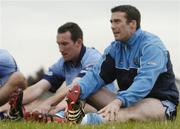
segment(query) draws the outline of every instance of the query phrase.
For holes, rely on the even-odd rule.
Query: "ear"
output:
[[[136,30],[137,23],[136,20],[132,20],[130,23],[130,27],[134,30],[135,29]]]
[[[78,47],[82,46],[83,41],[80,37],[76,42],[76,44]]]

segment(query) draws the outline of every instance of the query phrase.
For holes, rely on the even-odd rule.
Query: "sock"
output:
[[[103,123],[103,118],[99,115],[96,113],[87,113],[83,119],[81,123],[81,124],[85,125],[83,124],[98,124]]]

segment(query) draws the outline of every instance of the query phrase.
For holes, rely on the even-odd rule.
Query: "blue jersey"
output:
[[[101,55],[96,49],[92,48],[88,48],[84,46],[83,46],[80,52],[79,60],[75,63],[74,63],[70,61],[65,62],[63,58],[60,58],[55,64],[50,67],[47,73],[45,73],[44,78],[45,79],[50,82],[51,86],[50,91],[55,92],[62,84],[65,80],[67,86],[71,84],[74,79],[74,78],[79,77],[83,77],[86,73],[87,71],[91,70],[94,65],[97,64],[101,57]],[[115,90],[115,88],[113,84],[111,84],[107,86],[110,90]]]
[[[104,85],[110,83],[116,79],[117,79],[118,85],[120,89],[116,97],[122,101],[124,108],[134,104],[142,99],[146,97],[150,97],[155,98],[162,100],[169,100],[177,105],[178,104],[179,94],[175,82],[175,78],[172,67],[170,59],[168,52],[160,39],[156,36],[150,33],[138,29],[130,38],[127,42],[116,41],[112,42],[110,46],[106,49],[102,59],[99,64],[95,66],[93,70],[89,72],[78,82],[81,88],[82,92],[81,98],[84,99]],[[87,86],[91,85],[91,87]]]
[[[3,49],[0,49],[0,86],[3,86],[6,82],[11,74],[16,71],[18,70],[16,63],[14,59],[9,52]]]

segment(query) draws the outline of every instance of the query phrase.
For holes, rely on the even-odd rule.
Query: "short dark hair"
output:
[[[127,21],[129,22],[133,20],[136,20],[137,24],[136,31],[139,27],[140,29],[141,15],[139,11],[136,7],[129,5],[119,5],[121,6],[117,6],[111,9],[111,11],[112,13],[120,11],[121,12],[125,12],[126,14]]]
[[[69,31],[71,34],[71,38],[75,43],[79,38],[83,39],[83,33],[81,29],[78,25],[78,24],[72,22],[68,22],[59,27],[57,32],[59,33],[63,33]]]

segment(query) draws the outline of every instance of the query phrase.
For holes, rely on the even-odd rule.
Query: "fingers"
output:
[[[36,108],[32,111],[37,111],[44,114],[48,113],[51,109],[51,106],[43,107],[42,108],[41,106]]]
[[[61,106],[63,107],[56,106],[56,107],[48,112],[51,114],[56,114],[57,112],[65,110],[65,107]]]
[[[110,115],[109,117],[110,113],[109,105],[108,105],[102,109],[98,111],[98,115],[99,114],[106,120],[104,121],[109,121]]]
[[[113,111],[109,113],[109,117],[110,115],[109,120],[110,121],[116,121],[116,111]]]
[[[114,116],[111,110],[113,110],[109,108],[109,109],[106,110],[104,114],[103,114],[106,121],[113,121],[114,120]]]
[[[107,106],[102,109],[98,111],[98,114],[102,116],[103,118],[107,119],[108,115],[108,107]]]
[[[54,114],[58,112],[60,110],[57,108],[55,108],[49,111],[50,114]]]
[[[119,109],[119,106],[115,106],[114,104],[110,104],[108,105],[99,111],[98,112],[105,120],[106,121],[117,121],[117,115],[119,111],[120,107]]]
[[[49,110],[51,111],[49,112],[54,114],[60,111],[65,110],[66,106],[67,108],[67,103],[64,101],[58,104],[58,105],[53,108],[55,109]]]
[[[67,118],[68,114],[68,112],[67,114],[68,108],[66,106],[64,113]]]
[[[103,118],[107,121],[116,121],[117,120],[116,115],[117,113],[114,111],[109,111],[103,114],[102,115]]]
[[[53,109],[49,111],[49,114],[53,115],[58,112],[57,110]]]

